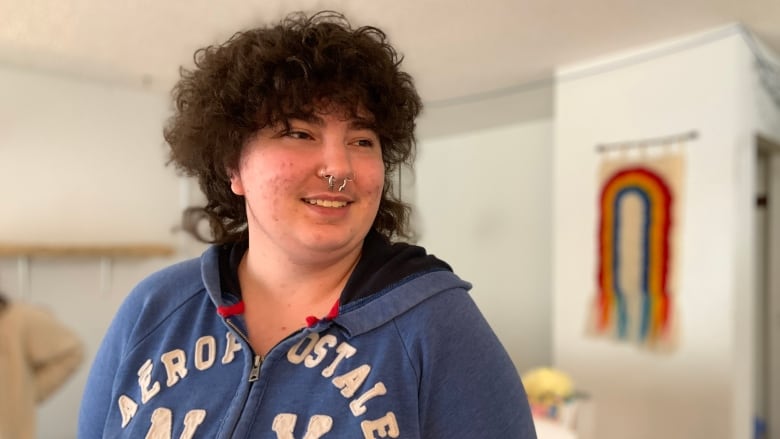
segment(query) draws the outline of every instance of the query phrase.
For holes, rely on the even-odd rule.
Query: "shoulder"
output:
[[[465,287],[454,282],[418,304],[395,320],[398,333],[403,340],[411,367],[417,372],[420,385],[420,401],[425,410],[420,414],[424,437],[498,437],[533,438],[533,427],[524,390],[518,372],[503,346]]]
[[[451,352],[459,346],[471,345],[469,349],[489,355],[506,356],[504,349],[488,322],[470,294],[471,285],[450,272],[436,272],[423,276],[409,284],[407,288],[426,290],[432,292],[395,319],[399,333],[409,347],[426,355],[438,351]]]
[[[519,376],[508,354],[487,320],[471,296],[466,286],[454,282],[447,288],[443,288],[398,317],[395,321],[398,332],[407,348],[413,367],[451,370],[452,365],[459,365],[464,370],[479,369],[493,373],[501,372],[508,381],[519,381]]]
[[[428,321],[434,321],[442,323],[455,322],[470,324],[477,322],[481,324],[486,323],[479,309],[469,293],[471,284],[461,279],[453,273],[448,271],[439,271],[424,275],[409,281],[405,287],[416,291],[426,291],[430,293],[425,295],[422,300],[399,317],[399,321],[412,329],[417,326],[413,322]]]
[[[341,306],[336,321],[354,336],[371,330],[395,320],[416,320],[420,314],[424,314],[429,309],[430,305],[423,305],[433,300],[438,303],[436,296],[453,292],[460,297],[457,292],[464,293],[470,288],[470,284],[462,280],[448,270],[439,270],[417,272],[398,281],[373,294]],[[465,300],[469,300],[466,293]]]
[[[151,274],[139,282],[127,296],[122,303],[114,318],[112,325],[129,340],[143,338],[145,333],[158,325],[180,310],[185,304],[193,299],[204,298],[207,294],[202,273],[202,263],[203,257],[176,263]]]
[[[195,258],[176,263],[151,274],[139,282],[129,294],[127,300],[131,302],[141,302],[146,303],[159,301],[175,303],[186,299],[191,295],[204,288],[201,272],[201,258]]]

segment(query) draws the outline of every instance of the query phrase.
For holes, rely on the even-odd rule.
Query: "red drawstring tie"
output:
[[[234,305],[222,306],[217,307],[217,313],[224,318],[230,317],[236,315],[243,314],[245,310],[245,306],[243,301],[240,301]],[[325,317],[321,319],[314,316],[309,316],[305,318],[307,327],[312,327],[322,320],[326,321],[331,320],[338,316],[339,310],[339,302],[338,299]]]
[[[339,310],[339,301],[337,300],[327,315],[323,319],[319,319],[314,316],[310,316],[306,317],[307,327],[312,327],[322,320],[326,321],[331,320],[338,316]]]
[[[234,315],[243,314],[245,310],[245,306],[243,301],[239,301],[239,302],[233,305],[224,306],[220,306],[217,308],[217,312],[221,317],[225,318],[230,317]]]

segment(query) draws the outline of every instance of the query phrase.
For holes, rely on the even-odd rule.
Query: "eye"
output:
[[[375,145],[375,141],[371,139],[359,139],[355,141],[354,140],[353,144],[363,147],[367,147],[369,148],[374,146]]]
[[[313,139],[312,135],[305,131],[291,129],[280,133],[284,137],[289,137],[295,139],[306,140]]]

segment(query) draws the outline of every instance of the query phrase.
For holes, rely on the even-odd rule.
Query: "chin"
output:
[[[330,233],[319,233],[313,234],[302,240],[306,246],[313,250],[320,251],[328,251],[351,250],[353,246],[361,246],[366,234],[360,236],[353,234],[343,234],[335,232]]]

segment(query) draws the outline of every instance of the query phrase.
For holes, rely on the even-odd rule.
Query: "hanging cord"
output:
[[[596,145],[596,151],[600,153],[619,150],[624,150],[649,147],[654,146],[662,146],[694,140],[698,137],[698,131],[690,131],[684,133],[666,136],[629,141],[606,143]]]

